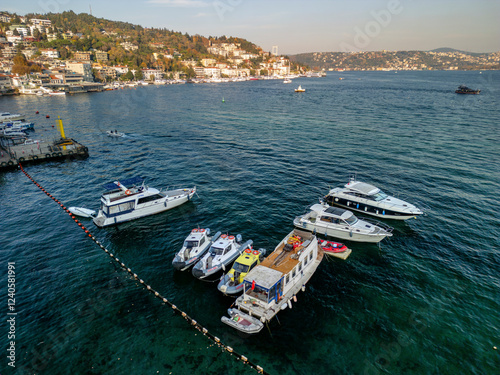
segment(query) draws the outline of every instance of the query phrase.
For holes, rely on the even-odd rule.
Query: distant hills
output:
[[[500,70],[500,52],[492,53],[474,53],[462,51],[450,48],[439,48],[431,51],[381,51],[359,52],[318,52],[298,54],[289,56],[292,61],[307,65],[313,69],[336,70],[453,70],[487,70],[489,69]]]

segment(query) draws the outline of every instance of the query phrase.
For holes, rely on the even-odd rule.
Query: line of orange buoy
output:
[[[208,332],[208,330],[199,324],[199,323],[184,312],[166,298],[156,291],[122,262],[111,252],[102,245],[93,235],[64,205],[64,204],[54,197],[32,178],[24,169],[19,162],[19,166],[22,172],[42,191],[59,205],[74,221],[85,233],[92,240],[126,271],[156,297],[160,299],[164,303],[169,305],[174,311],[176,313],[180,315],[196,329],[212,341],[219,347],[236,358],[252,368],[261,374],[268,374],[262,367],[253,363],[245,356],[234,351],[233,348],[222,343],[218,337]]]

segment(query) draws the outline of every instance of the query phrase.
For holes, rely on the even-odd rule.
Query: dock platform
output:
[[[26,164],[32,164],[49,161],[69,159],[83,159],[89,156],[87,147],[70,138],[65,138],[57,141],[49,142],[42,141],[30,143],[12,144],[8,141],[4,139],[0,140],[0,171],[11,169],[16,169],[19,163]]]

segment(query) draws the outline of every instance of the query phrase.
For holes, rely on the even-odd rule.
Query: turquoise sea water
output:
[[[272,374],[499,374],[500,361],[500,315],[499,176],[500,72],[428,72],[361,72],[331,73],[325,78],[296,79],[290,86],[278,81],[148,87],[62,97],[0,97],[0,110],[24,114],[36,123],[34,136],[51,140],[56,115],[63,117],[66,134],[90,148],[88,160],[47,163],[24,168],[36,181],[67,206],[98,207],[103,184],[121,177],[144,176],[151,187],[197,186],[199,197],[175,210],[102,230],[82,219],[95,236],[142,279],[234,349]],[[5,355],[0,359],[0,374],[252,374],[256,373],[207,339],[122,270],[19,170],[0,174],[0,258],[3,322],[0,342]],[[175,272],[170,263],[190,230],[199,225],[253,239],[255,246],[271,250],[293,227],[292,220],[331,188],[345,184],[351,172],[357,172],[358,178],[428,209],[427,216],[405,222],[387,222],[395,228],[393,237],[380,244],[347,243],[354,251],[347,261],[327,259],[322,263],[293,308],[284,310],[261,334],[246,338],[219,321],[234,300],[223,296],[213,284],[194,279],[189,272]],[[16,369],[8,367],[7,262],[16,262]],[[479,96],[461,96],[453,93],[460,83],[483,90]],[[112,129],[127,133],[125,138],[111,139],[104,133]],[[299,84],[307,91],[301,95],[292,91]]]

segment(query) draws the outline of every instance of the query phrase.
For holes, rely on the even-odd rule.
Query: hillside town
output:
[[[471,53],[449,49],[440,49],[432,51],[385,51],[363,52],[323,52],[307,53],[291,56],[291,60],[308,65],[314,69],[321,69],[333,71],[357,70],[358,71],[381,71],[404,70],[484,70],[491,69],[496,70],[500,69],[500,52],[490,53]]]
[[[11,94],[33,94],[40,95],[74,93],[107,90],[125,85],[182,83],[189,82],[221,82],[271,78],[282,78],[307,73],[304,64],[292,63],[287,57],[264,51],[250,42],[237,38],[206,38],[157,29],[150,29],[124,23],[98,19],[86,14],[77,15],[72,12],[65,12],[61,15],[48,14],[46,19],[36,15],[21,16],[0,12],[0,93],[4,95]]]

